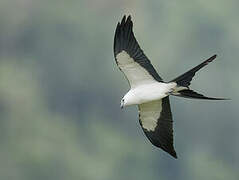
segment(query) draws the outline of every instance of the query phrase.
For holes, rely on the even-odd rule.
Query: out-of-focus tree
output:
[[[239,164],[239,145],[238,96],[239,86],[237,82],[238,72],[237,68],[239,64],[237,60],[239,43],[238,34],[239,25],[237,22],[239,2],[231,0],[227,1],[210,1],[198,0],[190,2],[185,0],[180,2],[172,1],[127,1],[123,0],[117,1],[106,0],[70,1],[2,0],[0,4],[0,154],[0,179],[16,179],[20,180],[41,179],[88,179],[92,180],[121,179],[239,179],[239,174],[237,168]],[[129,107],[121,112],[119,105],[120,98],[128,89],[127,83],[115,64],[113,57],[112,47],[114,33],[117,22],[122,18],[123,14],[131,14],[134,22],[134,31],[139,42],[161,76],[168,80],[180,74],[215,53],[219,55],[217,60],[197,75],[191,86],[212,95],[232,98],[231,102],[210,102],[185,100],[177,98],[171,98],[171,102],[174,119],[175,144],[179,159],[175,161],[165,153],[151,145],[145,137],[138,123],[138,117],[136,108]]]

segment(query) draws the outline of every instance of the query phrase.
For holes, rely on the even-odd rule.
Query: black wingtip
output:
[[[174,147],[169,148],[165,148],[162,146],[157,146],[159,147],[165,151],[167,153],[176,159],[178,158],[177,155],[176,151],[175,151]]]
[[[131,21],[131,15],[128,15],[128,16],[127,20]]]
[[[131,15],[128,15],[128,16],[125,14],[122,19],[120,23],[119,21],[119,25],[122,25],[132,22],[131,19]]]
[[[149,60],[146,56],[143,51],[140,47],[134,35],[133,30],[133,23],[131,19],[131,15],[126,16],[125,14],[122,19],[118,24],[115,31],[114,41],[113,46],[114,55],[117,65],[118,63],[116,57],[120,52],[124,51],[136,62],[141,66],[156,80],[160,82],[162,82],[162,78],[159,76]]]
[[[168,153],[173,157],[176,159],[177,159],[177,155],[175,150],[173,146],[170,148],[166,148],[168,149],[162,148],[162,149],[166,151]]]
[[[124,24],[126,19],[126,15],[124,15],[122,19],[121,24]]]
[[[128,24],[132,22],[131,19],[131,15],[129,15],[126,20],[126,24]]]
[[[178,158],[176,152],[175,151],[168,153],[176,159]]]
[[[133,49],[134,51],[134,48],[132,47],[138,46],[133,34],[132,27],[133,29],[133,23],[131,19],[131,16],[124,15],[121,21],[118,22],[115,32],[114,41],[114,56],[116,57],[117,54],[123,50],[127,50],[129,51]],[[131,53],[129,52],[128,52],[129,54]]]

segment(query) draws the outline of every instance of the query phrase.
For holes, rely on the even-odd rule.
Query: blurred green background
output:
[[[184,0],[179,1],[157,0],[148,1],[140,0],[40,0],[0,0],[0,180],[93,180],[152,179],[168,180],[172,179],[185,180],[213,179],[220,180],[239,180],[239,137],[238,100],[239,85],[238,81],[239,51],[239,0],[198,0],[194,1]],[[160,74],[166,80],[170,80],[214,54],[218,54],[217,60],[198,73],[192,84],[192,88],[210,96],[231,98],[233,100],[216,102],[184,99],[171,96],[171,106],[174,117],[175,146],[179,159],[175,160],[163,151],[152,146],[143,133],[138,122],[137,106],[120,109],[120,100],[129,87],[123,75],[118,69],[114,61],[112,46],[115,27],[124,14],[131,14],[134,22],[135,35],[144,51]]]

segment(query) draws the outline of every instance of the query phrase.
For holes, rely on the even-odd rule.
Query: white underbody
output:
[[[117,64],[126,77],[129,83],[131,88],[126,94],[121,101],[121,107],[132,105],[138,105],[139,107],[140,120],[142,127],[148,131],[154,131],[157,126],[158,120],[160,118],[162,110],[162,99],[167,96],[171,93],[176,93],[178,88],[176,83],[174,82],[167,83],[159,82],[151,75],[147,69],[146,69],[133,59],[129,55],[125,50],[117,54],[116,57]],[[145,61],[146,64],[151,62]]]
[[[177,86],[175,82],[167,83],[159,82],[155,81],[154,83],[147,84],[138,86],[134,88],[131,88],[124,97],[126,104],[124,105],[137,105],[161,99],[169,95],[169,93],[173,91],[176,87]]]
[[[123,71],[128,80],[130,84],[131,88],[128,93],[124,96],[124,106],[131,105],[137,105],[153,101],[159,100],[169,95],[169,92],[171,92],[175,89],[177,85],[175,82],[165,83],[156,81],[149,73],[149,72],[129,56],[129,54],[125,51],[120,52],[116,57],[119,68]]]

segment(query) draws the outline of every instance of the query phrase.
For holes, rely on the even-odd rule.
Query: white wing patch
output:
[[[147,84],[157,82],[148,72],[148,71],[141,66],[135,61],[129,55],[126,51],[123,51],[116,55],[116,57],[117,63],[121,71],[124,73],[130,84],[131,88],[144,84],[144,85]]]
[[[159,120],[162,109],[162,100],[156,100],[158,101],[153,101],[148,103],[140,104],[139,107],[140,121],[142,125],[142,127],[148,131],[154,131],[157,126],[158,118]]]

